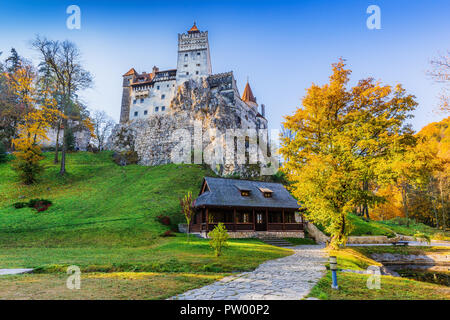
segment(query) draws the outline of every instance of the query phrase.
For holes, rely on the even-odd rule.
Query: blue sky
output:
[[[95,86],[81,94],[91,109],[102,109],[118,120],[120,112],[121,90],[121,76],[133,66],[138,72],[151,70],[153,64],[163,69],[176,67],[177,34],[184,32],[196,21],[199,29],[209,31],[212,64],[214,73],[233,71],[241,93],[248,76],[258,103],[265,103],[270,127],[279,128],[283,115],[292,114],[311,83],[323,84],[329,80],[330,65],[341,57],[345,58],[352,72],[352,85],[359,79],[371,76],[387,84],[402,83],[409,93],[416,95],[419,106],[411,123],[417,131],[431,121],[438,121],[445,116],[432,112],[437,104],[440,87],[425,76],[429,59],[450,48],[450,1],[443,1],[263,1],[149,1],[8,1],[0,0],[0,51],[4,51],[3,58],[13,46],[24,56],[35,60],[38,56],[30,48],[29,42],[37,33],[53,39],[68,39],[74,41],[81,49],[85,66],[95,77]],[[66,29],[66,8],[74,3],[81,8],[81,30]],[[381,8],[381,30],[370,30],[366,27],[367,7],[373,4]]]

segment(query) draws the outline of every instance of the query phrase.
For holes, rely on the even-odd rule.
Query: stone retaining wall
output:
[[[232,238],[287,238],[304,238],[304,231],[241,231],[237,231],[235,232],[228,232],[229,237]],[[207,238],[207,234],[204,231],[200,233],[200,237]]]

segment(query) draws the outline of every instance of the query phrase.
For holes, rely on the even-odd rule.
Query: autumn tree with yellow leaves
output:
[[[347,88],[351,71],[346,68],[345,61],[341,60],[331,66],[333,71],[328,84],[320,86],[314,84],[308,89],[301,105],[292,116],[286,116],[283,125],[283,132],[289,132],[282,136],[282,144],[280,151],[285,161],[282,168],[291,184],[292,193],[305,205],[307,219],[325,226],[327,232],[331,234],[331,245],[335,247],[345,242],[351,229],[351,224],[347,216],[355,207],[363,205],[372,206],[383,201],[383,197],[378,195],[370,188],[383,170],[382,167],[390,163],[392,155],[390,148],[398,148],[409,143],[413,131],[404,123],[417,105],[413,96],[408,94],[400,85],[393,87],[375,82],[372,78],[360,80],[356,86]]]
[[[58,117],[62,116],[59,111],[55,109],[56,102],[47,91],[40,94],[36,88],[36,74],[31,65],[21,65],[16,72],[5,74],[8,79],[8,83],[12,92],[16,95],[18,102],[26,109],[22,120],[17,126],[18,136],[12,140],[15,149],[13,167],[18,173],[21,180],[26,184],[34,183],[42,169],[40,162],[43,159],[40,145],[44,140],[48,140],[47,133],[52,124]]]

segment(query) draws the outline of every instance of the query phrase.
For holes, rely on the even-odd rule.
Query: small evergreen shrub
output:
[[[216,257],[220,256],[224,247],[228,246],[228,242],[229,236],[226,229],[225,225],[223,223],[219,223],[212,231],[208,233],[208,237],[211,239],[209,243],[210,245],[213,249]]]
[[[13,205],[16,209],[20,209],[26,207],[28,207],[28,203],[24,202],[16,202],[18,203],[14,203]]]

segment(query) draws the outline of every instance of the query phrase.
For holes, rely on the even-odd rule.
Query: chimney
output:
[[[152,70],[153,75],[154,74],[159,71],[159,68],[155,66],[154,66]]]
[[[263,104],[261,104],[261,114],[264,118],[265,116],[265,105]]]

